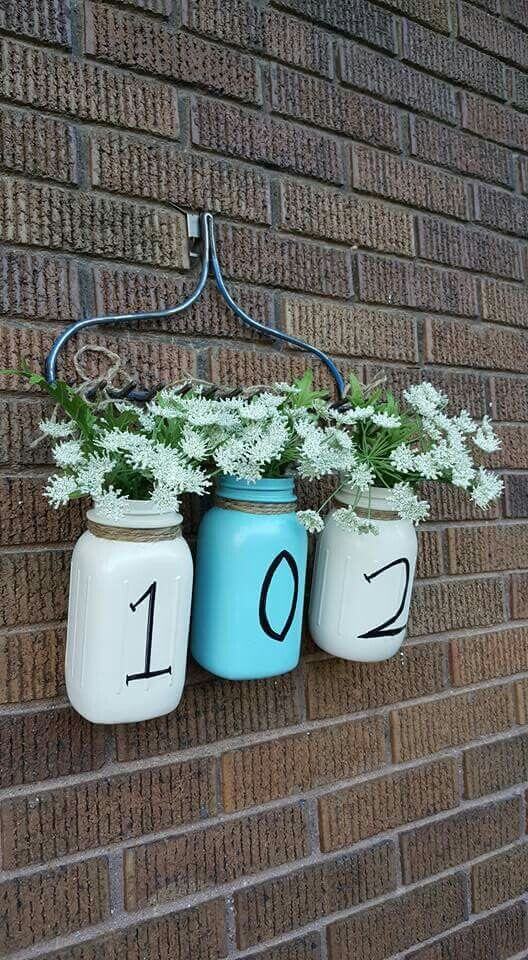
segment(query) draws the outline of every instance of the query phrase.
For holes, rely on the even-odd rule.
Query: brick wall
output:
[[[162,307],[181,299],[191,284],[182,217],[174,205],[217,211],[221,259],[243,305],[257,316],[319,343],[342,367],[372,379],[382,368],[397,391],[424,373],[477,415],[492,409],[504,442],[495,464],[505,472],[505,500],[485,519],[452,490],[432,489],[433,517],[420,536],[420,573],[404,655],[372,667],[326,658],[307,640],[302,665],[293,674],[267,681],[231,683],[209,677],[191,665],[181,706],[169,717],[129,727],[93,728],[68,708],[62,679],[69,552],[84,523],[80,506],[55,514],[40,497],[50,449],[30,444],[48,402],[11,379],[2,380],[0,649],[0,954],[61,960],[387,960],[495,960],[528,956],[525,902],[528,879],[525,791],[528,780],[528,344],[528,0],[282,0],[121,0],[67,4],[69,0],[5,0],[0,4],[1,326],[0,367],[41,362],[60,326],[84,314]],[[289,377],[304,369],[303,355],[273,348],[242,330],[211,290],[189,315],[90,338],[115,348],[145,383],[174,379],[187,372],[242,384]],[[199,511],[193,509],[187,523],[191,537]],[[72,378],[71,351],[61,371]]]

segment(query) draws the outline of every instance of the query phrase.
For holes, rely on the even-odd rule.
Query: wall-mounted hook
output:
[[[68,326],[56,339],[45,362],[45,376],[49,383],[53,383],[56,379],[57,358],[60,351],[71,338],[82,329],[99,325],[130,323],[136,321],[171,317],[187,310],[198,300],[206,284],[211,266],[215,283],[221,295],[230,308],[242,322],[268,337],[294,345],[316,357],[326,366],[335,381],[339,399],[342,399],[346,391],[345,381],[335,364],[323,351],[285,332],[270,328],[249,316],[235,301],[228,290],[223,277],[217,253],[213,214],[208,213],[194,214],[186,213],[187,232],[191,255],[199,255],[201,259],[201,267],[197,285],[191,294],[180,304],[163,310],[142,312],[130,314],[102,316],[82,319]],[[152,390],[132,389],[128,394],[129,399],[141,401],[148,400],[152,395]]]

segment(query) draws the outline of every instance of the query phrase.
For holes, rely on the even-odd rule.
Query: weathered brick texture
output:
[[[258,942],[259,931],[263,929],[268,939],[306,924],[318,917],[337,912],[377,897],[395,888],[394,848],[390,842],[384,842],[357,853],[345,854],[337,859],[304,869],[238,892],[235,896],[235,906],[237,922],[237,942],[242,949]]]
[[[125,889],[125,906],[129,910],[174,899],[293,861],[305,857],[309,851],[307,814],[301,806],[294,806],[228,823],[140,846],[126,850],[124,861]],[[178,875],[174,876],[174,863],[178,864]]]
[[[465,901],[462,878],[454,876],[420,888],[410,893],[390,899],[386,903],[352,915],[349,919],[340,920],[330,925],[328,933],[331,960],[347,960],[351,955],[361,960],[381,960],[460,923],[465,917]]]
[[[526,808],[528,781],[528,0],[0,0],[0,812],[0,955],[25,960],[470,960],[506,960],[528,956]],[[399,399],[407,386],[429,380],[473,416],[495,418],[502,447],[487,460],[504,476],[504,494],[484,513],[463,490],[432,482],[422,485],[432,513],[418,535],[419,553],[407,640],[395,658],[362,664],[324,655],[305,630],[301,665],[285,676],[236,683],[210,676],[190,660],[181,704],[172,714],[137,724],[93,727],[68,705],[63,670],[71,548],[85,527],[85,500],[55,512],[41,495],[52,462],[50,442],[35,443],[39,422],[54,410],[51,400],[5,370],[26,362],[39,370],[57,332],[82,316],[164,310],[192,292],[199,270],[186,236],[185,211],[215,213],[218,254],[231,294],[252,317],[320,346],[346,375],[385,382]],[[88,344],[116,351],[130,375],[149,387],[191,375],[232,387],[289,380],[311,367],[317,388],[333,388],[329,372],[315,359],[243,327],[210,283],[199,303],[186,313],[81,333],[59,357],[59,374],[75,384],[74,351]],[[324,501],[333,491],[328,479],[298,485],[303,509]],[[194,498],[184,508],[184,535],[193,543],[205,504]],[[81,358],[86,376],[104,374],[106,359],[92,350]]]
[[[205,759],[144,770],[100,780],[90,780],[75,786],[42,791],[37,798],[25,797],[5,801],[0,808],[0,820],[2,827],[2,864],[8,869],[57,858],[79,850],[85,850],[198,820],[215,811],[214,765]],[[76,810],[97,810],[96,817],[77,816]]]
[[[400,837],[404,875],[407,882],[414,882],[487,853],[494,849],[504,846],[518,838],[520,830],[520,805],[517,797],[486,806],[473,808],[404,833]]]

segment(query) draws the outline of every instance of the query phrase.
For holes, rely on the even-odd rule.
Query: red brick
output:
[[[86,52],[94,57],[163,77],[203,87],[218,95],[230,97],[251,103],[260,103],[262,99],[257,62],[252,58],[185,33],[176,34],[163,22],[116,10],[101,4],[86,4]]]
[[[366,0],[307,0],[283,0],[281,5],[293,10],[298,13],[311,18],[350,36],[361,38],[371,44],[391,51],[395,51],[394,18],[385,11]]]
[[[413,222],[412,215],[395,209],[375,200],[359,198],[286,180],[281,186],[281,208],[279,224],[287,231],[302,233],[358,247],[364,247],[410,255],[415,252]]]
[[[2,864],[8,869],[46,861],[72,853],[126,840],[205,818],[216,812],[214,760],[199,759],[181,763],[156,767],[102,779],[86,781],[75,786],[39,791],[39,795],[6,799],[0,807],[0,821],[2,825]]]
[[[493,181],[506,186],[513,186],[513,156],[507,149],[485,140],[440,124],[434,121],[417,116],[410,116],[411,152],[414,156],[434,164],[438,164],[481,179]]]
[[[149,143],[113,134],[102,134],[91,138],[91,178],[93,186],[112,192],[189,207],[192,211],[204,209],[263,224],[270,222],[270,191],[267,179],[255,172],[241,168],[227,162],[217,161],[204,157],[185,154],[180,151],[153,141]]]
[[[484,12],[478,10],[472,5],[462,0],[460,5],[458,29],[460,37],[467,40],[472,44],[494,53],[505,60],[509,60],[520,66],[528,67],[528,38],[524,32],[509,24],[504,19],[491,16]]]
[[[524,275],[523,265],[521,257],[521,249],[515,241],[499,237],[486,231],[470,229],[464,226],[428,217],[418,217],[418,232],[421,256],[427,259],[476,271],[489,272],[515,279],[522,279]]]
[[[504,7],[504,15],[510,19],[518,23],[522,26],[527,27],[528,25],[528,5],[527,0],[504,0],[503,9]]]
[[[39,423],[43,417],[51,415],[53,407],[51,401],[6,399],[0,402],[0,463],[5,464],[10,462],[12,466],[46,465],[51,462],[51,454],[49,442],[45,441],[37,446],[32,446],[33,440],[37,437]]]
[[[141,339],[137,334],[135,339],[126,339],[126,361],[122,366],[132,377],[145,386],[155,386],[162,382],[174,382],[183,376],[191,376],[195,373],[196,353],[176,343],[145,338]],[[53,336],[46,330],[26,324],[22,328],[11,324],[0,324],[0,362],[4,368],[20,369],[22,362],[27,361],[32,369],[38,369],[51,346]],[[59,375],[70,381],[78,381],[78,375],[73,365],[73,356],[81,345],[92,346],[104,346],[115,353],[122,353],[123,341],[117,334],[110,336],[88,330],[75,337],[67,346],[60,358],[58,366]],[[81,358],[81,365],[87,377],[102,375],[108,369],[109,361],[105,355],[87,351],[87,355]],[[23,377],[4,376],[0,375],[0,385],[5,389],[32,390],[31,385]],[[36,412],[21,411],[17,408],[13,413],[23,418],[37,416]],[[38,436],[38,432],[31,436],[30,443]],[[14,430],[21,427],[20,423],[12,425]],[[48,462],[42,459],[36,462]]]
[[[528,398],[527,383],[525,379],[515,379],[511,377],[494,377],[491,381],[491,388],[493,403],[493,419],[509,421],[515,420],[520,421],[528,420]],[[522,481],[523,477],[511,477],[514,479]]]
[[[70,551],[61,549],[30,552],[11,552],[0,556],[1,582],[0,626],[10,626],[61,620],[66,615],[69,578]]]
[[[483,378],[476,374],[470,373],[464,374],[445,369],[426,368],[421,370],[415,367],[402,367],[365,364],[365,382],[371,383],[383,377],[384,386],[392,391],[397,398],[402,399],[404,391],[411,384],[416,384],[426,380],[432,383],[435,387],[448,395],[453,409],[463,407],[469,411],[472,416],[481,417],[487,408],[484,392]],[[458,496],[462,496],[462,491],[458,490]],[[477,516],[481,518],[483,513],[479,512]]]
[[[256,960],[322,960],[320,934],[315,931],[304,938],[297,940],[289,940],[285,944],[251,955]]]
[[[222,784],[224,808],[230,812],[309,790],[377,768],[383,764],[385,755],[382,718],[372,718],[325,728],[256,744],[252,746],[224,753],[222,757]]]
[[[528,574],[524,573],[522,574],[514,574],[512,577],[512,615],[513,619],[528,619]]]
[[[128,849],[124,856],[125,894],[125,908],[130,911],[186,896],[304,858],[309,854],[308,824],[306,810],[300,805],[275,810],[201,830],[186,833],[178,837],[168,838]],[[174,871],[174,864],[178,865],[177,875]]]
[[[46,956],[48,960],[116,960],[120,958],[128,960],[187,960],[222,960],[226,957],[227,939],[224,900],[217,899],[183,910],[116,931],[111,931],[99,939],[86,941]]]
[[[466,914],[464,886],[462,876],[450,876],[412,891],[333,923],[328,928],[329,954],[332,960],[381,960],[459,924],[465,919]]]
[[[476,290],[474,277],[448,270],[442,270],[417,263],[393,260],[360,253],[358,258],[359,272],[359,294],[362,301],[386,304],[392,306],[406,306],[424,310],[470,316],[475,316],[477,312]]]
[[[324,366],[305,353],[275,350],[271,352],[259,350],[254,352],[220,348],[211,352],[211,377],[213,381],[229,387],[240,386],[251,386],[257,384],[270,384],[292,380],[303,375],[308,368],[312,370],[316,388],[335,391],[335,382]],[[341,361],[339,365],[344,376],[352,368]]]
[[[291,726],[301,719],[296,693],[295,678],[291,673],[283,676],[257,681],[242,681],[236,684],[216,679],[211,679],[186,686],[178,710],[157,719],[137,724],[127,724],[116,728],[117,759],[128,761],[211,743],[256,732]]]
[[[521,110],[526,111],[528,108],[528,74],[516,70],[512,70],[512,99],[513,105]],[[520,165],[524,162],[520,158]]]
[[[471,520],[483,518],[482,509],[469,499],[466,491],[446,483],[439,483],[435,481],[423,484],[423,494],[430,504],[430,519],[443,522],[451,520]],[[500,500],[494,503],[486,512],[486,519],[496,519],[502,515]],[[477,405],[476,410],[478,416],[482,411],[482,394],[477,393],[476,398]]]
[[[352,293],[352,280],[347,252],[339,249],[279,236],[269,231],[257,231],[241,226],[222,225],[218,231],[218,243],[222,253],[222,266],[227,276],[246,281],[301,290],[305,293],[312,293],[343,298],[349,297]]]
[[[177,137],[179,133],[177,91],[169,85],[136,77],[95,64],[70,59],[47,50],[31,48],[6,40],[0,43],[0,51],[5,68],[2,78],[2,91],[5,98],[12,101],[82,119],[153,132],[170,137]]]
[[[492,228],[524,237],[528,236],[528,200],[517,196],[512,196],[505,192],[481,185],[475,185],[474,189],[475,203],[475,219]]]
[[[479,636],[455,639],[451,643],[451,654],[454,685],[460,686],[528,671],[528,629],[519,627],[483,634]]]
[[[79,295],[78,265],[74,261],[15,251],[5,251],[0,259],[0,313],[32,319],[61,320],[73,320],[78,318],[81,311]]]
[[[183,301],[192,291],[196,279],[130,269],[101,266],[94,268],[93,275],[96,309],[99,315],[166,309]],[[228,307],[213,284],[208,284],[196,305],[187,311],[167,317],[137,322],[130,328],[136,330],[148,330],[185,336],[193,335],[262,340],[260,334],[254,334],[242,324]],[[245,311],[267,325],[273,325],[273,296],[271,292],[248,286],[230,285],[230,291]]]
[[[391,843],[385,842],[356,853],[345,854],[334,860],[306,867],[300,870],[234,893],[237,928],[237,945],[243,949],[303,926],[320,917],[354,906],[394,889],[396,884],[395,875],[394,850]]]
[[[310,719],[323,719],[358,712],[391,703],[431,694],[442,690],[445,686],[445,649],[443,644],[429,644],[405,647],[403,659],[393,658],[375,665],[333,658],[325,661],[308,662],[305,666],[308,715]]]
[[[472,877],[473,904],[475,912],[480,912],[508,900],[524,895],[528,884],[528,845],[526,843],[507,852],[487,859],[473,866]],[[524,935],[516,940],[517,950],[527,945],[525,931]],[[519,904],[516,911],[521,912],[521,905]],[[522,921],[519,925],[522,931],[523,926]]]
[[[342,161],[339,147],[334,139],[314,131],[260,114],[248,112],[216,101],[199,98],[193,100],[191,111],[191,133],[193,145],[253,162],[271,166],[338,184],[343,183]]]
[[[456,768],[453,760],[442,760],[379,779],[366,781],[355,787],[324,796],[319,799],[319,824],[322,848],[325,852],[352,845],[363,839],[385,832],[395,827],[431,816],[458,805],[459,797]]]
[[[105,858],[99,858],[56,868],[52,870],[5,881],[0,884],[0,900],[3,914],[0,935],[0,948],[5,957],[40,942],[51,940],[98,923],[110,916],[108,868]]]
[[[458,84],[472,88],[494,97],[504,100],[508,99],[506,67],[495,59],[453,39],[440,36],[434,32],[409,21],[403,21],[403,58],[429,72],[442,76]]]
[[[513,147],[524,149],[528,136],[528,118],[509,108],[475,95],[461,92],[462,127],[483,137]]]
[[[329,82],[277,66],[272,74],[271,85],[271,104],[274,111],[298,120],[302,119],[312,124],[381,146],[399,150],[400,140],[398,111],[381,102],[341,88]]]
[[[6,0],[0,13],[0,27],[4,31],[32,39],[46,41],[59,46],[70,47],[71,39],[70,7],[67,0]]]
[[[352,304],[335,305],[301,299],[288,298],[282,301],[282,313],[284,328],[292,334],[318,346],[329,353],[348,356],[369,357],[413,362],[418,360],[415,319],[404,314],[366,308]]]
[[[444,0],[387,0],[386,6],[403,13],[414,19],[420,20],[440,31],[449,32],[450,23],[449,16],[449,9]]]
[[[399,62],[355,44],[343,43],[341,47],[341,77],[344,83],[367,91],[375,96],[380,96],[388,100],[454,123],[456,119],[455,99],[453,90],[447,83],[411,68]],[[375,142],[373,138],[368,137],[370,142]]]
[[[6,242],[34,245],[118,259],[127,259],[169,267],[188,267],[188,259],[185,220],[181,214],[119,199],[102,197],[87,193],[77,194],[44,184],[4,179],[0,196],[1,237]],[[32,213],[31,218],[26,214],[29,209]]]
[[[439,531],[422,529],[418,533],[418,555],[416,573],[418,578],[429,578],[440,576],[444,571],[443,550],[442,537]]]
[[[472,808],[435,822],[411,830],[400,835],[404,878],[405,883],[412,883],[482,855],[512,842],[520,836],[520,798],[510,798],[492,805]]]
[[[56,119],[41,117],[36,114],[0,108],[0,166],[9,171],[69,183],[78,183],[76,148],[74,129],[70,124]]]
[[[68,708],[49,711],[40,711],[30,714],[19,714],[3,717],[0,721],[0,787],[4,788],[27,783],[31,783],[98,769],[105,762],[105,727],[89,724],[74,711]]]
[[[501,442],[501,447],[499,451],[491,456],[490,461],[493,467],[498,468],[525,469],[528,455],[528,429],[525,425],[511,426],[499,426],[497,432]]]
[[[421,636],[453,630],[461,630],[473,627],[494,625],[502,622],[504,618],[502,582],[497,578],[488,577],[475,580],[450,580],[444,583],[420,584],[415,585],[409,623],[409,636]]]
[[[363,146],[357,145],[350,150],[354,188],[369,193],[378,194],[407,205],[425,208],[464,219],[468,218],[467,203],[465,186],[462,180],[437,170],[433,170],[427,165],[417,163]]]
[[[82,502],[75,500],[66,508],[57,511],[50,507],[43,495],[44,482],[43,478],[37,477],[3,476],[0,480],[0,546],[10,546],[27,544],[69,543],[77,539],[84,530],[84,512]]]
[[[504,283],[494,280],[484,278],[480,281],[482,305],[482,318],[497,323],[503,323],[516,326],[528,326],[528,296],[522,286]]]
[[[247,0],[233,0],[227,5],[220,0],[199,0],[191,3],[185,0],[183,7],[183,23],[190,29],[245,49],[264,54],[292,65],[329,77],[333,77],[333,54],[330,36],[315,26],[275,10],[267,9],[254,9]]]
[[[526,680],[520,680],[515,685],[515,693],[516,709],[518,717],[518,722],[524,726],[528,721],[528,684]]]
[[[113,2],[126,3],[127,6],[130,6],[162,16],[167,16],[171,13],[172,7],[172,0],[113,0]]]
[[[63,692],[64,676],[65,627],[50,627],[44,630],[32,628],[14,633],[5,633],[0,636],[0,703],[10,703],[17,704],[25,701],[50,699]]]
[[[490,525],[482,526],[455,527],[448,530],[449,564],[450,572],[458,574],[528,567],[528,525],[518,523],[501,526]]]
[[[470,324],[455,320],[444,320],[436,318],[428,318],[426,322],[426,334],[425,341],[426,359],[431,363],[452,364],[490,369],[499,369],[525,372],[528,364],[528,346],[525,333],[481,325]]]
[[[392,713],[391,722],[394,757],[397,762],[403,762],[463,744],[483,736],[507,730],[514,722],[512,691],[509,686],[499,686],[451,696],[438,700],[405,707]]]
[[[407,960],[453,960],[488,960],[505,960],[527,945],[523,908],[521,904],[516,904],[504,911],[498,912],[461,928],[457,931],[423,948],[406,955]]]
[[[463,754],[464,769],[465,795],[470,798],[480,797],[497,792],[514,785],[528,781],[528,735],[520,735],[469,749]]]

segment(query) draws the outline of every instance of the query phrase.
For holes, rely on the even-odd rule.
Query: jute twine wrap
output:
[[[224,509],[254,514],[268,515],[289,513],[296,511],[296,501],[290,502],[279,502],[273,503],[233,500],[217,496],[214,501],[215,505]]]
[[[140,542],[149,543],[172,540],[182,535],[181,524],[158,528],[140,529],[107,526],[88,519],[87,524],[88,530],[95,536],[102,539],[113,540],[128,542]]]
[[[395,520],[399,519],[398,513],[394,511],[373,509],[370,510],[366,508],[357,506],[358,507],[353,508],[358,517],[375,520]],[[346,509],[346,504],[334,498],[334,503],[336,503],[339,508]]]

